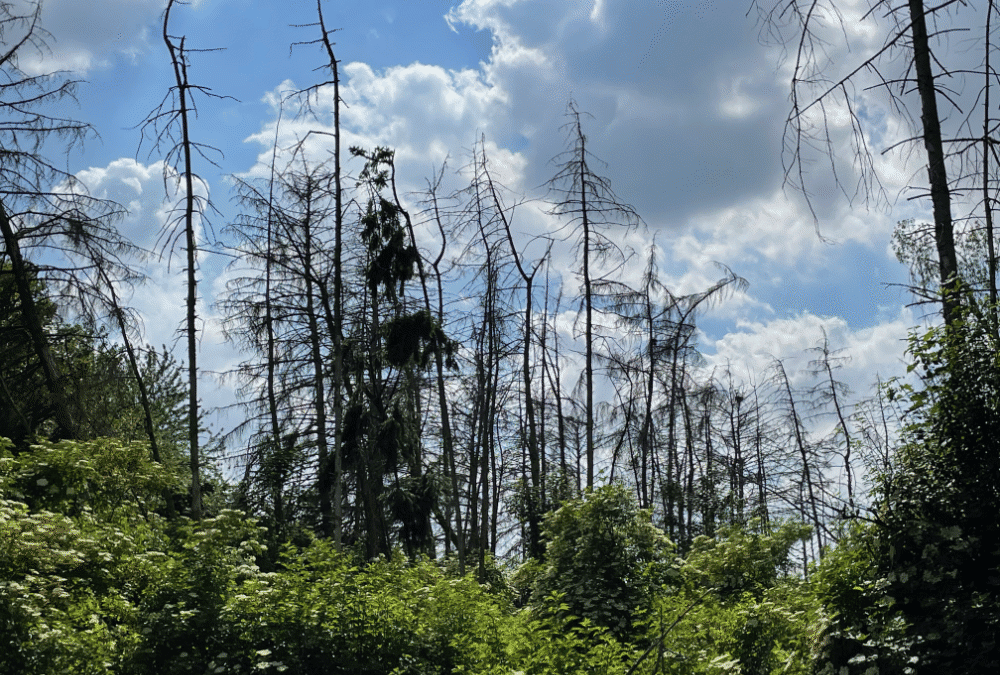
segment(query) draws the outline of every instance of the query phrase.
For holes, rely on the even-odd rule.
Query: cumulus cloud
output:
[[[453,71],[441,67],[417,63],[376,72],[368,64],[354,62],[342,66],[342,148],[386,146],[395,150],[402,181],[415,189],[456,149],[471,148],[478,134],[494,137],[495,120],[503,115],[506,94],[482,78],[481,73],[471,70]],[[266,147],[259,159],[263,166],[270,162],[270,148],[275,139],[276,124],[279,147],[288,148],[312,132],[332,130],[333,87],[323,87],[314,98],[312,108],[319,118],[287,116],[283,121],[266,124],[262,130],[246,139]],[[309,155],[318,160],[327,157],[332,147],[332,138],[314,133],[309,144]],[[279,107],[297,87],[287,80],[265,97],[277,117]],[[514,152],[503,150],[492,140],[497,162],[504,166],[518,165],[520,161]]]
[[[184,194],[184,185],[170,168],[164,175],[164,163],[159,161],[146,165],[131,158],[120,158],[103,167],[90,167],[77,173],[77,177],[95,198],[114,200],[128,210],[119,227],[120,231],[127,239],[143,249],[166,255],[172,251],[176,254],[183,246],[175,242],[178,220],[182,214],[179,210]],[[200,202],[208,201],[208,185],[202,181],[195,181],[195,192]],[[202,220],[199,216],[196,227],[196,237],[200,244],[206,241]]]
[[[486,31],[493,37],[489,57],[477,67],[454,70],[420,62],[380,69],[358,62],[343,64],[343,147],[388,145],[396,149],[403,194],[424,188],[426,177],[448,157],[452,167],[467,161],[457,156],[484,134],[499,177],[517,194],[536,197],[557,168],[549,161],[568,146],[562,126],[566,103],[572,97],[591,117],[583,118],[589,149],[608,164],[598,167],[624,201],[633,204],[651,228],[619,239],[641,255],[625,268],[625,280],[637,287],[644,264],[639,262],[653,240],[662,248],[662,277],[675,296],[700,292],[721,278],[720,262],[753,281],[750,289],[733,293],[707,312],[712,319],[729,322],[729,330],[703,342],[714,365],[738,359],[756,372],[776,358],[797,358],[817,344],[825,328],[832,344],[851,353],[857,390],[866,388],[875,369],[895,370],[907,328],[916,320],[906,311],[848,320],[797,309],[793,319],[776,317],[773,289],[792,283],[814,289],[834,279],[844,252],[828,242],[885,257],[885,244],[897,219],[926,214],[926,204],[902,201],[906,186],[922,180],[920,153],[880,151],[912,134],[911,122],[878,90],[866,91],[867,79],[850,90],[854,110],[866,120],[862,135],[856,136],[843,101],[826,106],[831,148],[849,153],[839,156],[836,178],[824,161],[826,145],[807,158],[812,209],[786,180],[781,161],[792,59],[781,59],[782,46],[761,38],[744,16],[723,2],[634,3],[628,0],[529,2],[522,0],[464,0],[445,15],[452,28]],[[886,26],[858,20],[869,6],[861,1],[840,3],[849,46],[845,45],[836,15],[823,15],[821,35],[831,37],[824,64],[835,77],[840,67],[881,46]],[[320,121],[284,118],[277,130],[280,145],[285,148],[311,130],[329,130],[332,93],[324,89],[315,101]],[[524,238],[556,231],[562,224],[537,200],[519,207],[516,229]],[[562,274],[564,292],[575,295],[579,282],[571,243],[559,243],[552,248],[553,269]],[[870,168],[854,161],[849,148],[858,141],[872,151]],[[273,121],[248,140],[269,149],[276,133]],[[330,149],[330,139],[316,136],[312,150],[318,159]],[[292,84],[285,83],[268,94],[273,108]],[[865,169],[873,168],[881,183],[865,183]],[[865,200],[867,189],[875,196],[883,189],[886,200]],[[450,174],[448,186],[458,186],[464,178]],[[271,157],[264,151],[257,172]]]
[[[107,67],[116,57],[132,58],[147,48],[151,39],[156,40],[155,26],[165,6],[162,0],[92,0],[84,3],[74,0],[46,0],[42,5],[41,25],[53,38],[48,41],[48,49],[36,53],[24,52],[21,67],[29,74],[39,74],[62,70],[85,74],[95,68]],[[17,4],[24,7],[35,4],[21,0]]]
[[[784,362],[793,387],[806,387],[815,380],[809,373],[809,362],[819,357],[814,349],[822,344],[825,335],[831,351],[846,359],[838,377],[859,395],[868,394],[878,375],[883,381],[904,374],[903,358],[908,331],[918,322],[909,308],[902,308],[896,316],[867,328],[853,330],[843,318],[817,315],[807,311],[793,316],[762,321],[738,321],[735,330],[715,340],[704,340],[707,370],[721,372],[729,368],[737,377],[749,373],[758,376],[768,373],[776,360]]]
[[[173,348],[180,362],[186,361],[186,348],[183,344],[181,331],[186,319],[186,277],[184,270],[183,237],[170,248],[171,235],[164,236],[164,226],[177,218],[178,185],[173,178],[164,181],[162,161],[147,165],[130,158],[120,158],[102,167],[91,167],[77,173],[77,177],[94,197],[114,200],[126,208],[128,212],[118,225],[119,231],[125,238],[149,252],[140,265],[145,278],[128,296],[122,298],[123,303],[135,309],[143,319],[144,338],[147,344],[157,347],[164,344]],[[200,324],[200,370],[209,373],[221,373],[231,368],[237,357],[222,335],[221,318],[213,305],[217,285],[203,280],[217,277],[219,264],[210,254],[199,252],[200,284],[197,312]],[[209,385],[206,389],[206,404],[210,407],[225,405],[235,400],[234,393],[227,387],[216,388]],[[201,243],[205,242],[203,227],[199,219],[198,238]],[[203,184],[199,190],[201,196],[208,197]]]

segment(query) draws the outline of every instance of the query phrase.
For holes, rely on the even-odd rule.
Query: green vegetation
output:
[[[808,531],[788,525],[771,537],[733,532],[722,542],[701,538],[686,560],[676,557],[673,548],[620,486],[606,486],[565,505],[545,521],[550,555],[534,580],[532,601],[518,609],[501,573],[495,585],[480,585],[472,577],[456,575],[446,561],[408,560],[399,553],[367,563],[321,539],[284,547],[275,560],[261,543],[268,533],[234,509],[200,521],[161,517],[163,493],[179,484],[176,476],[149,459],[142,444],[102,440],[90,442],[40,442],[15,456],[6,442],[0,462],[0,488],[7,497],[0,507],[0,620],[4,673],[363,673],[517,673],[626,672],[651,643],[658,643],[656,658],[646,658],[635,672],[711,672],[728,663],[808,663],[809,623],[785,605],[811,605],[812,587],[797,579],[758,572]],[[584,544],[574,554],[571,539],[582,536]],[[753,558],[752,571],[744,570],[743,553]],[[611,545],[616,555],[601,554]]]
[[[473,149],[466,188],[440,195],[441,177],[430,182],[419,222],[400,200],[392,149],[350,149],[365,164],[352,191],[340,168],[339,63],[318,1],[315,44],[323,46],[331,78],[283,101],[308,121],[331,84],[334,115],[332,161],[313,163],[304,145],[275,149],[269,178],[239,185],[243,213],[225,228],[234,269],[224,297],[225,331],[246,359],[234,370],[246,416],[219,447],[200,428],[194,217],[209,205],[196,199],[189,159],[204,148],[186,132],[189,86],[184,40],[168,34],[171,0],[162,21],[178,85],[142,129],[161,143],[177,120],[184,129],[165,166],[183,157],[184,204],[164,229],[168,248],[184,234],[187,265],[187,364],[149,348],[118,293],[143,275],[130,265],[138,254],[113,228],[122,207],[93,197],[42,154],[57,137],[80,142],[91,128],[35,110],[72,93],[76,83],[58,73],[27,75],[14,58],[22,46],[45,47],[39,4],[0,2],[3,85],[0,96],[0,357],[0,675],[417,674],[819,675],[989,673],[1000,671],[1000,524],[1000,330],[992,227],[953,246],[950,214],[935,201],[940,290],[932,287],[931,241],[909,223],[897,232],[896,253],[913,267],[918,293],[942,300],[944,325],[912,337],[909,352],[922,387],[893,381],[851,413],[835,375],[840,360],[825,338],[811,366],[820,383],[799,391],[780,360],[755,384],[698,369],[696,322],[700,308],[746,283],[732,271],[703,291],[677,297],[665,284],[652,245],[638,289],[601,271],[599,263],[619,271],[631,257],[611,237],[612,225],[639,226],[642,220],[591,167],[581,115],[570,101],[567,151],[557,156],[549,207],[577,252],[576,269],[560,269],[552,247],[530,262],[513,238],[515,207],[525,202],[493,180],[484,137]],[[559,337],[572,313],[583,327],[585,363],[576,393],[563,388],[573,361]],[[414,222],[438,229],[440,254],[427,253]],[[824,415],[837,427],[819,439],[808,422]],[[598,376],[616,392],[613,402],[593,400]],[[561,297],[574,275],[584,288],[576,299]],[[240,477],[219,470],[224,451]],[[854,483],[860,455],[869,477]]]
[[[611,483],[564,501],[543,519],[544,554],[506,572],[490,563],[487,584],[458,572],[455,557],[409,559],[399,544],[389,556],[366,560],[361,545],[347,551],[305,529],[286,542],[220,496],[206,506],[216,515],[197,521],[170,511],[169,503],[184,486],[184,469],[151,460],[146,442],[120,440],[0,442],[0,671],[20,675],[68,673],[386,673],[649,673],[981,673],[995,669],[998,618],[996,524],[990,510],[999,481],[996,447],[1000,377],[996,345],[982,323],[969,316],[960,325],[912,337],[910,350],[926,384],[922,390],[891,383],[891,395],[909,400],[908,425],[890,468],[878,477],[872,520],[844,520],[838,543],[803,572],[795,554],[812,536],[811,526],[790,522],[722,525],[713,536],[697,535],[681,553],[621,483]]]

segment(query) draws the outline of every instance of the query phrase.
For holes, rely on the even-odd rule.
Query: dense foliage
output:
[[[362,167],[351,190],[340,165],[339,62],[317,1],[318,36],[331,78],[283,101],[336,147],[328,161],[315,162],[304,144],[274,150],[268,179],[238,184],[242,212],[224,230],[233,266],[221,305],[228,335],[246,358],[234,371],[246,417],[226,438],[227,457],[242,475],[237,485],[216,466],[221,453],[200,432],[196,263],[195,218],[209,209],[194,193],[191,159],[206,147],[189,135],[187,94],[211,90],[186,83],[191,51],[169,33],[170,1],[162,28],[178,82],[141,130],[157,151],[168,140],[165,180],[183,201],[163,225],[167,246],[183,244],[187,259],[187,377],[167,350],[151,350],[118,294],[143,275],[131,266],[141,253],[114,229],[123,207],[97,198],[44,155],[58,139],[80,142],[91,127],[46,113],[48,105],[72,94],[76,83],[59,73],[28,75],[17,65],[21,47],[45,48],[39,2],[0,3],[0,142],[0,633],[0,675],[274,673],[317,674],[781,674],[978,673],[1000,670],[1000,530],[994,512],[1000,497],[1000,338],[992,234],[972,237],[958,273],[990,290],[990,303],[960,282],[946,287],[945,326],[911,338],[910,353],[923,387],[893,382],[851,415],[828,340],[815,348],[814,387],[798,391],[781,360],[757,383],[698,369],[698,309],[747,282],[729,270],[707,289],[679,297],[667,288],[651,245],[641,275],[616,276],[636,254],[610,233],[641,226],[641,219],[597,173],[576,103],[568,102],[567,150],[557,156],[546,209],[560,223],[541,258],[529,262],[513,234],[515,207],[526,203],[494,180],[483,137],[460,175],[466,187],[441,195],[442,175],[429,182],[423,212],[413,215],[399,195],[393,150],[351,148]],[[930,256],[908,226],[900,230],[897,250],[927,294]],[[584,362],[576,390],[564,388],[574,360],[560,344],[570,314],[582,328]],[[809,420],[837,420],[827,437],[811,435]],[[557,244],[576,252],[568,270],[551,257]],[[614,402],[593,400],[599,379],[616,393]],[[324,95],[333,103],[333,121],[317,119]],[[860,454],[870,472],[867,483],[853,480]],[[990,255],[974,255],[984,238]],[[578,281],[577,297],[562,297]]]
[[[618,638],[632,636],[638,609],[648,606],[657,591],[678,575],[674,562],[674,547],[661,530],[652,525],[650,512],[638,509],[633,498],[621,484],[613,484],[586,494],[584,499],[570,501],[546,517],[543,532],[548,542],[544,559],[531,561],[521,573],[522,578],[530,576],[531,601],[536,604],[550,603],[567,608],[563,612],[608,629]]]
[[[997,605],[990,593],[991,549],[977,528],[989,527],[972,507],[936,526],[916,508],[951,514],[942,502],[895,497],[884,499],[880,524],[854,524],[807,578],[795,573],[795,545],[811,536],[810,527],[789,522],[766,531],[757,524],[724,527],[713,537],[699,536],[682,556],[621,485],[611,484],[566,502],[544,520],[546,557],[527,561],[512,577],[498,570],[487,585],[457,571],[453,560],[407,559],[399,552],[366,563],[358,551],[338,551],[331,540],[307,538],[272,552],[262,543],[274,537],[240,511],[221,509],[215,517],[195,522],[182,515],[164,516],[167,499],[183,483],[174,471],[150,460],[144,444],[107,440],[39,442],[15,455],[4,441],[0,468],[0,642],[2,673],[313,673],[793,673],[940,672],[987,672]],[[910,470],[902,461],[892,480],[898,486]],[[977,533],[972,539],[952,535],[958,526]],[[963,643],[978,650],[954,660]],[[923,467],[946,460],[925,457]]]
[[[811,590],[803,581],[776,574],[794,539],[808,533],[800,528],[783,528],[772,536],[732,532],[714,545],[705,539],[683,560],[620,486],[608,486],[569,503],[548,518],[549,563],[537,569],[536,598],[518,610],[502,572],[491,586],[457,574],[448,561],[408,560],[398,553],[365,564],[352,552],[338,552],[330,541],[317,539],[298,546],[286,545],[275,559],[261,543],[268,534],[238,511],[224,510],[197,523],[183,516],[163,517],[164,495],[178,486],[178,477],[148,458],[144,445],[102,440],[90,442],[40,442],[14,456],[6,443],[0,461],[0,488],[5,496],[0,513],[0,647],[5,655],[0,672],[22,675],[50,673],[453,673],[526,673],[625,672],[638,663],[636,672],[715,672],[726,663],[772,663],[802,668],[810,641],[802,610],[788,611],[787,602],[808,608]],[[581,555],[571,555],[570,536],[590,538]],[[619,555],[600,555],[606,545],[615,545]],[[639,659],[652,643],[656,656]],[[746,634],[746,625],[764,627]],[[739,567],[752,559],[752,571]]]

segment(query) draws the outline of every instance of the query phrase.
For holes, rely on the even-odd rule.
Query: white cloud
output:
[[[424,179],[456,149],[470,148],[480,132],[493,140],[498,134],[494,120],[502,118],[507,101],[506,94],[471,69],[458,71],[417,63],[376,72],[368,64],[353,62],[342,66],[341,96],[345,104],[341,109],[342,151],[354,145],[370,149],[379,146],[394,148],[403,184],[412,189],[422,187]],[[332,131],[333,94],[331,86],[318,91],[313,107],[319,116],[318,120],[287,116],[280,126],[279,147],[289,147],[311,131]],[[262,144],[266,150],[259,156],[262,164],[270,161],[270,147],[274,140],[275,123],[271,122],[246,140]],[[331,137],[315,135],[310,142],[309,155],[315,159],[325,158],[332,145]],[[264,97],[276,114],[282,99],[297,88],[287,81]],[[521,164],[515,153],[502,150],[492,141],[501,168]]]
[[[492,136],[492,119],[502,114],[506,103],[506,95],[472,70],[452,71],[436,66],[417,63],[390,68],[378,74],[364,63],[350,63],[343,68],[348,83],[343,93],[347,108],[342,112],[344,125],[359,136],[368,138],[371,143],[394,147],[400,160],[444,161],[442,150],[470,144],[469,132],[477,130]],[[440,147],[434,152],[435,141]]]
[[[77,178],[86,186],[93,197],[112,200],[124,206],[128,212],[119,226],[120,231],[127,239],[145,250],[166,253],[163,249],[174,238],[164,231],[165,223],[174,223],[178,217],[177,207],[184,193],[183,184],[174,178],[164,179],[164,163],[160,161],[145,165],[131,158],[120,158],[103,167],[91,167],[77,173]],[[208,197],[207,187],[204,182],[196,181],[194,190],[201,200]],[[196,236],[199,242],[204,242],[205,238],[199,217]],[[183,248],[182,241],[172,248],[177,252]],[[177,228],[171,227],[168,231],[173,232]]]
[[[155,26],[164,9],[163,0],[92,0],[85,2],[74,0],[46,0],[42,4],[41,26],[51,34],[52,39],[47,41],[49,50],[39,53],[24,52],[21,66],[28,74],[38,74],[62,70],[83,74],[95,68],[107,67],[114,58],[121,56],[132,58],[147,48],[151,40],[156,40]],[[27,5],[26,0],[21,0],[20,5]]]
[[[908,332],[918,321],[908,308],[902,308],[894,318],[865,329],[854,330],[841,317],[825,317],[806,312],[790,317],[759,321],[739,321],[737,329],[716,340],[701,340],[708,349],[706,370],[724,371],[728,366],[737,377],[747,372],[756,376],[768,372],[776,359],[784,362],[793,387],[803,387],[813,383],[813,378],[808,372],[808,363],[819,356],[812,350],[822,344],[824,329],[832,351],[848,359],[837,376],[859,395],[866,395],[878,376],[883,380],[904,374],[903,360]]]
[[[119,226],[119,232],[135,244],[151,252],[139,265],[146,278],[121,302],[136,309],[143,318],[145,342],[153,346],[166,345],[172,348],[181,362],[186,361],[186,348],[180,330],[185,325],[187,292],[184,265],[183,237],[176,243],[173,257],[163,249],[167,240],[163,235],[164,223],[177,217],[173,212],[177,197],[175,183],[164,184],[162,161],[146,165],[129,158],[120,158],[103,167],[91,167],[76,174],[93,197],[115,200],[129,210]],[[199,369],[205,372],[222,372],[229,368],[237,358],[222,336],[221,319],[213,304],[217,284],[205,280],[214,278],[217,273],[211,268],[217,264],[208,253],[199,252],[200,283],[198,292],[199,298],[197,312],[199,319],[200,362]],[[210,407],[227,404],[235,400],[232,390],[209,384],[203,387],[206,405]],[[204,237],[200,224],[197,237],[203,242]]]

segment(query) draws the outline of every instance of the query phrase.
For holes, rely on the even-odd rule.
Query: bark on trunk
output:
[[[19,297],[22,315],[26,328],[30,336],[33,348],[41,364],[47,387],[52,397],[57,425],[56,438],[77,438],[80,430],[69,405],[62,376],[51,351],[31,289],[31,275],[21,253],[20,246],[5,206],[0,201],[0,226],[7,255],[10,259],[12,272]]]
[[[921,115],[924,143],[928,159],[928,172],[935,224],[935,241],[938,254],[940,279],[943,293],[942,300],[944,321],[950,326],[957,318],[957,311],[960,299],[957,259],[955,248],[950,196],[936,95],[924,6],[923,0],[909,0],[914,64],[917,86],[921,101]]]

